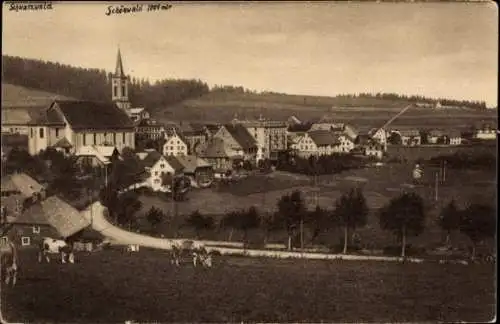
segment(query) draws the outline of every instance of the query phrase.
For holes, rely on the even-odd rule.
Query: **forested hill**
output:
[[[111,101],[111,73],[97,69],[87,69],[51,62],[3,55],[3,71],[2,82],[50,92],[65,96],[84,100],[99,101]],[[153,110],[160,109],[187,99],[193,99],[209,92],[209,88],[207,84],[199,80],[181,80],[165,79],[152,84],[147,80],[130,78],[129,97],[133,106],[141,106]]]

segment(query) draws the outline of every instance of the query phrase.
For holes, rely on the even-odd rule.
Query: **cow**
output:
[[[8,286],[10,284],[15,287],[17,280],[17,276],[19,268],[19,264],[18,253],[16,246],[11,242],[0,245],[0,272],[1,280],[5,282]]]
[[[42,241],[39,246],[38,262],[41,263],[45,259],[50,264],[50,259],[49,254],[61,254],[61,263],[67,263],[65,262],[73,263],[75,262],[74,255],[74,246],[73,244],[60,239],[56,239],[45,237]]]
[[[179,266],[182,260],[187,257],[192,257],[193,266],[195,267],[199,264],[205,268],[212,268],[212,256],[208,252],[204,245],[198,242],[190,240],[187,240],[180,243],[172,243],[172,255],[171,264],[176,264],[174,265]]]

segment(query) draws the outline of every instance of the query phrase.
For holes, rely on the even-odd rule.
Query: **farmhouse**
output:
[[[240,124],[232,123],[234,124],[228,124],[220,127],[219,130],[215,133],[214,138],[218,138],[222,139],[225,146],[225,150],[233,160],[248,161],[253,164],[255,164],[258,150],[258,146],[255,140],[245,127]]]
[[[131,108],[129,109],[129,113],[131,120],[137,123],[140,123],[141,121],[149,119],[150,117],[149,113],[142,107],[139,107],[135,108]]]
[[[306,133],[298,139],[298,143],[294,145],[298,150],[298,155],[304,157],[308,157],[312,155],[316,156],[321,155],[330,155],[336,152],[340,152],[340,145],[341,143],[338,137],[332,132],[328,130],[316,130],[314,131],[310,131]]]
[[[162,152],[164,156],[171,156],[188,155],[188,147],[186,143],[183,139],[177,132],[174,128],[165,132],[165,139],[166,141],[163,146],[163,152]]]
[[[189,123],[189,124],[181,122],[180,129],[181,127],[182,135],[185,140],[188,147],[188,154],[197,154],[202,146],[206,143],[208,136],[206,127],[204,125],[193,123]]]
[[[211,164],[201,158],[191,155],[186,156],[173,156],[172,159],[176,159],[183,167],[183,171],[184,175],[191,179],[191,186],[198,188],[207,188],[212,184],[214,176],[213,172],[213,168]]]
[[[143,152],[136,153],[142,163],[146,171],[149,175],[146,181],[149,187],[154,191],[159,191],[171,185],[162,185],[162,179],[165,174],[169,174],[173,175],[178,173],[180,171],[170,164],[164,156],[155,150],[151,149],[148,149]]]
[[[427,142],[430,144],[439,144],[456,145],[460,145],[462,142],[462,137],[460,131],[456,130],[430,130],[427,137]]]
[[[233,161],[230,156],[226,151],[226,147],[223,140],[219,138],[215,138],[210,140],[200,151],[199,156],[211,164],[213,168],[214,174],[219,175],[226,174],[228,171],[233,169]]]

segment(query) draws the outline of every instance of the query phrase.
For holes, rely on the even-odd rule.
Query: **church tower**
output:
[[[129,113],[130,103],[128,97],[128,78],[124,72],[120,50],[119,48],[118,51],[115,72],[112,77],[112,101],[120,108]]]

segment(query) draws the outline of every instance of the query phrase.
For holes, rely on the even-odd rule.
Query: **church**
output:
[[[64,151],[69,154],[73,154],[86,146],[115,146],[120,153],[126,146],[134,150],[135,142],[135,123],[131,116],[133,111],[128,96],[129,77],[124,72],[120,50],[118,50],[116,66],[111,82],[112,102],[96,102],[76,100],[55,100],[48,108],[44,110],[33,120],[29,122],[28,139],[29,154],[35,155],[49,147],[53,147]]]

